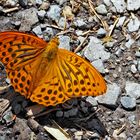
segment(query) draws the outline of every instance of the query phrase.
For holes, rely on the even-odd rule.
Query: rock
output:
[[[31,30],[37,35],[41,35],[42,33],[41,27],[39,26],[37,26]]]
[[[124,0],[111,0],[111,1],[115,7],[118,13],[123,13],[126,9],[126,4]]]
[[[61,111],[57,111],[56,113],[56,117],[63,117],[63,112]]]
[[[131,65],[131,71],[132,73],[136,73],[137,71],[137,69],[135,65],[133,65],[135,64]]]
[[[18,0],[21,7],[26,7],[28,3],[28,0]]]
[[[140,58],[140,51],[136,51],[135,56],[139,58]]]
[[[60,5],[62,5],[66,2],[68,1],[66,0],[54,0]]]
[[[136,41],[134,39],[130,38],[125,44],[125,45],[127,48],[131,48],[132,44]]]
[[[100,59],[93,61],[91,64],[101,73],[105,73],[105,71],[103,63],[101,59]]]
[[[78,109],[76,108],[72,108],[72,109],[65,112],[64,113],[64,117],[68,118],[69,117],[73,117],[77,115],[78,111]]]
[[[104,15],[108,14],[107,13],[107,10],[105,5],[104,4],[100,4],[99,6],[95,8],[97,12],[98,13]]]
[[[123,98],[122,96],[120,101],[122,106],[126,109],[130,110],[135,108],[136,106],[136,99],[132,97],[127,96],[123,96]]]
[[[124,17],[120,17],[118,23],[117,22],[116,27],[122,27],[123,24],[126,18],[126,16],[122,16]]]
[[[117,103],[119,95],[121,94],[121,90],[119,86],[115,83],[111,84],[110,83],[107,87],[107,92],[103,95],[101,95],[97,97],[95,97],[98,102],[105,105],[112,107],[117,107]]]
[[[36,4],[41,5],[43,1],[41,0],[35,0]]]
[[[140,73],[140,59],[138,62],[138,70]]]
[[[58,23],[59,27],[64,28],[68,28],[69,26],[65,18],[63,17],[61,17]]]
[[[103,1],[106,6],[110,6],[111,5],[111,1],[109,0],[103,0]]]
[[[136,99],[140,98],[140,84],[129,81],[126,81],[126,87],[125,85],[126,94],[131,97],[134,97]]]
[[[138,31],[138,30],[140,26],[140,20],[135,16],[133,16],[132,20],[131,18],[127,26],[129,31],[129,32],[133,32]]]
[[[47,13],[48,18],[49,18],[57,22],[58,22],[60,18],[60,14],[61,10],[59,6],[57,5],[51,5],[49,11]]]
[[[74,25],[77,27],[82,28],[82,29],[86,27],[87,25],[84,21],[83,19],[76,19],[78,20],[74,21]]]
[[[46,12],[45,10],[41,10],[37,12],[39,19],[43,20],[45,16]]]
[[[45,31],[43,32],[45,35],[45,40],[49,41],[50,38],[54,36],[54,33],[52,28],[48,27],[47,27]]]
[[[59,36],[60,44],[59,43],[59,48],[63,48],[67,50],[70,50],[70,37],[69,36],[65,36],[61,35],[63,36]]]
[[[95,101],[95,98],[91,96],[88,96],[86,99],[87,103],[88,102],[93,106],[97,106],[98,104],[96,99]]]
[[[32,30],[31,29],[31,26],[35,24],[39,21],[38,19],[37,12],[35,8],[29,8],[31,9],[27,9],[23,11],[20,11],[14,15],[14,20],[17,21],[21,21],[21,25],[19,29],[19,31],[25,31],[23,32],[28,31]]]
[[[138,10],[140,7],[140,0],[127,0],[127,10],[132,11]]]
[[[97,60],[100,59],[103,61],[104,61],[110,58],[110,53],[105,51],[104,48],[104,46],[103,46],[101,41],[100,40],[96,38],[91,36],[90,38],[90,42],[89,43],[86,47],[84,52],[84,56],[91,61]]]
[[[43,1],[40,7],[40,9],[44,10],[48,10],[50,6],[50,3],[47,1]]]
[[[136,126],[136,116],[134,115],[132,115],[128,117],[128,119],[130,123],[131,124],[135,124]]]
[[[104,37],[106,34],[107,33],[105,29],[101,28],[97,31],[97,36],[100,37]]]
[[[78,108],[72,108],[72,109],[67,112],[69,112],[69,116],[72,117],[76,116],[78,112]]]

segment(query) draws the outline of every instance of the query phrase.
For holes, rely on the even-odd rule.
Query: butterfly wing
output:
[[[107,88],[104,80],[100,73],[88,62],[79,56],[73,53],[66,50],[60,49],[59,48],[57,57],[51,65],[48,70],[48,71],[40,83],[37,87],[33,92],[31,96],[31,100],[37,102],[46,106],[52,105],[56,105],[60,103],[62,103],[71,98],[75,97],[86,96],[90,95],[91,96],[96,96],[105,93]]]
[[[30,35],[18,32],[1,32],[0,35],[0,61],[5,65],[6,71],[8,75],[15,90],[15,91],[19,92],[23,95],[27,97],[30,96],[30,91],[32,90],[32,86],[33,76],[32,70],[36,67],[37,63],[39,57],[38,57],[44,50],[44,49],[47,45],[47,43],[41,39],[33,35]]]

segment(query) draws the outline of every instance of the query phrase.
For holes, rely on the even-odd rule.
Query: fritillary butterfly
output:
[[[88,62],[84,59],[77,55],[72,52],[62,49],[58,48],[59,43],[59,39],[56,37],[52,39],[48,43],[37,37],[36,36],[18,32],[0,32],[0,60],[5,66],[7,74],[15,91],[19,93],[34,102],[47,106],[54,106],[58,104],[62,103],[69,99],[74,97],[85,96],[95,96],[100,95],[106,92],[106,84],[103,78],[97,70]]]

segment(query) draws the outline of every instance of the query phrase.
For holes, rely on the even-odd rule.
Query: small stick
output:
[[[8,9],[2,11],[5,13],[9,13],[15,11],[19,9],[18,7],[13,7],[15,8],[12,8]]]
[[[77,53],[81,48],[85,41],[88,37],[88,33],[84,39],[80,44],[74,51],[74,53]]]
[[[88,0],[89,5],[92,11],[95,15],[101,22],[104,28],[105,30],[106,28],[105,24],[97,13],[94,8],[91,0]]]
[[[114,23],[112,28],[109,32],[109,35],[107,36],[111,36],[111,35],[115,27],[119,20],[119,18],[117,18]]]

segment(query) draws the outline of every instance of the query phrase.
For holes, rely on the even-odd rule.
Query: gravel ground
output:
[[[60,42],[60,47],[74,52],[91,62],[100,72],[104,77],[107,83],[108,88],[106,94],[98,97],[84,97],[71,100],[64,104],[55,107],[45,108],[35,104],[25,98],[14,91],[10,85],[10,81],[6,78],[6,74],[3,66],[0,62],[0,140],[50,140],[54,139],[48,132],[44,130],[44,126],[49,126],[50,128],[53,124],[53,120],[66,131],[72,140],[96,140],[100,139],[109,140],[140,140],[140,9],[140,0],[116,0],[100,0],[96,1],[88,0],[52,0],[0,0],[0,31],[15,31],[30,32],[47,41],[57,34],[59,34]],[[28,117],[33,114],[28,110],[34,109],[33,116],[35,117]]]

